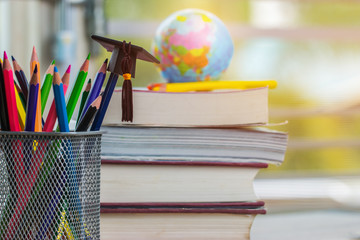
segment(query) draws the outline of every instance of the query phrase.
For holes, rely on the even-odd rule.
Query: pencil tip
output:
[[[91,82],[91,78],[89,78],[88,83],[89,85]]]
[[[12,56],[11,55],[12,61],[16,61],[14,57]]]
[[[70,73],[71,69],[71,65],[69,65],[66,71],[66,73]]]
[[[55,59],[54,59],[51,64],[51,65],[55,65]]]
[[[108,62],[108,58],[105,58],[107,59],[103,62],[107,64]]]
[[[6,51],[4,51],[4,60],[7,59],[8,59],[8,57]]]
[[[89,53],[87,57],[87,60],[90,60],[91,53]]]
[[[36,74],[38,71],[37,65],[36,63],[34,70],[34,74]]]
[[[58,70],[56,66],[54,66],[54,72],[58,72]]]

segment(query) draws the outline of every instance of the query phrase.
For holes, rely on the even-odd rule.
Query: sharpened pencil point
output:
[[[16,61],[14,57],[12,56],[11,55],[12,61]]]
[[[8,59],[8,57],[6,51],[4,51],[4,60],[7,59]]]
[[[107,59],[103,62],[107,64],[108,62],[108,58],[105,58]]]
[[[91,53],[89,53],[87,57],[87,60],[90,60]]]
[[[38,72],[37,65],[36,63],[34,70],[34,74],[36,74]]]
[[[54,59],[51,64],[52,65],[56,64],[55,63],[55,59]]]
[[[69,65],[66,71],[66,73],[70,73],[71,69],[71,65]]]
[[[58,72],[58,70],[56,66],[54,68],[54,72]]]

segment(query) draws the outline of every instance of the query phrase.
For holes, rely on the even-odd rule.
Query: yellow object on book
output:
[[[226,89],[247,89],[263,87],[269,87],[269,89],[273,89],[277,86],[277,82],[274,80],[263,80],[259,81],[216,81],[196,82],[174,83],[157,83],[149,85],[147,89],[154,91],[180,92],[197,91],[208,91]]]

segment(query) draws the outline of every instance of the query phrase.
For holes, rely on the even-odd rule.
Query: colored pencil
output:
[[[55,100],[53,100],[52,104],[49,111],[44,127],[43,131],[48,132],[52,132],[54,128],[56,121],[57,117],[55,104]],[[67,69],[62,78],[63,88],[64,94],[66,94],[68,88],[70,75],[71,67],[71,65],[69,65]]]
[[[5,51],[4,52],[3,71],[5,87],[6,98],[7,106],[10,131],[20,131],[20,127],[19,122],[17,110],[15,91],[13,75],[13,73],[9,60]]]
[[[10,130],[9,123],[8,115],[7,104],[5,85],[3,71],[2,65],[0,65],[0,123],[2,131],[8,131]]]
[[[69,132],[68,118],[67,115],[65,100],[64,93],[63,84],[61,80],[60,76],[58,72],[57,67],[54,67],[54,68],[53,89],[55,102],[57,116],[60,129],[61,132]]]
[[[84,91],[83,91],[81,100],[78,113],[77,122],[76,124],[78,124],[81,118],[82,112],[85,104],[89,95],[89,93],[91,89],[91,79],[89,79]]]
[[[19,97],[22,103],[24,109],[26,109],[26,100],[23,94],[19,85],[17,84],[15,84],[15,87],[19,95]]]
[[[19,85],[26,100],[27,100],[28,96],[29,83],[28,82],[24,72],[13,56],[12,57],[13,65],[16,77],[18,81]]]
[[[104,118],[109,104],[115,87],[118,79],[118,74],[112,73],[111,73],[108,81],[106,85],[105,89],[100,106],[100,107],[95,116],[95,118],[93,122],[91,127],[91,131],[99,131],[102,124]]]
[[[42,125],[41,106],[41,95],[40,86],[39,89],[38,97],[37,102],[38,100],[36,111],[35,128],[35,132],[41,132],[42,130]],[[35,67],[36,66],[37,66],[37,70],[38,74],[37,74],[39,85],[39,86],[41,85],[40,76],[40,65],[36,51],[35,46],[33,48],[30,64],[30,73],[32,73]]]
[[[38,88],[39,90],[39,82],[37,65],[36,65],[30,81],[29,92],[28,96],[26,112],[25,131],[31,131],[31,132],[35,131],[35,127],[36,113],[38,101],[37,101],[39,93]]]
[[[20,96],[17,89],[18,89],[18,86],[15,84],[14,83],[15,89],[14,87],[15,93],[16,103],[17,107],[19,122],[21,131],[23,131],[25,128],[25,120],[26,116],[25,109],[23,103],[23,102],[20,98]]]
[[[68,121],[69,123],[71,119],[75,108],[77,103],[82,89],[86,79],[88,72],[89,65],[90,53],[89,54],[84,62],[80,68],[80,70],[76,79],[76,81],[72,90],[69,97],[66,108],[68,116]]]
[[[99,95],[105,79],[106,75],[106,71],[108,59],[106,59],[99,69],[94,82],[91,90],[89,94],[88,98],[82,111],[82,113],[81,118],[82,118],[90,105]]]
[[[54,59],[46,71],[42,87],[41,88],[41,110],[42,116],[45,109],[47,101],[51,87],[53,79],[54,69],[55,65],[55,61]]]
[[[87,131],[95,116],[95,115],[99,109],[101,103],[102,97],[100,94],[90,106],[87,110],[85,114],[80,121],[76,129],[77,132]]]

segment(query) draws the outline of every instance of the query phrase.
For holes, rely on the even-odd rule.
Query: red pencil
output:
[[[18,117],[17,109],[15,92],[14,85],[13,72],[9,60],[5,51],[4,52],[3,73],[4,77],[5,89],[7,101],[8,116],[9,120],[10,131],[21,131],[21,130]]]
[[[46,132],[52,132],[57,118],[55,103],[55,101],[53,101],[48,114],[44,127],[43,131]],[[66,94],[68,87],[69,83],[69,79],[70,75],[71,65],[69,65],[67,69],[62,78],[64,94]]]

